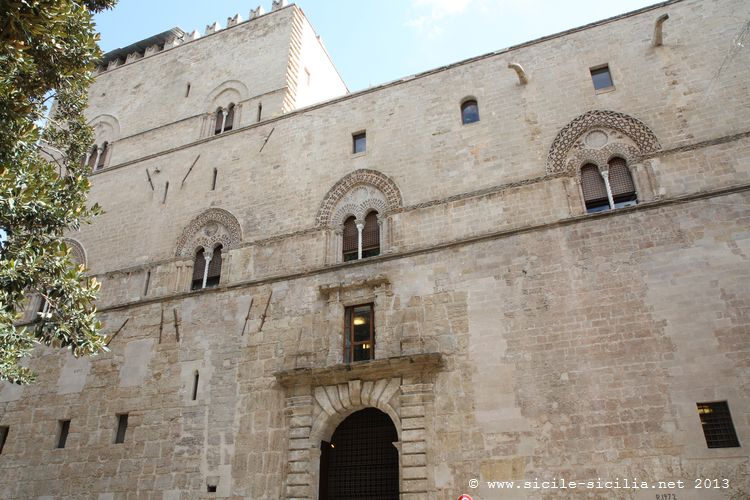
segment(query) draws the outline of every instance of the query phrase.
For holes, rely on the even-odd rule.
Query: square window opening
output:
[[[708,448],[724,448],[741,447],[733,424],[727,401],[722,402],[713,402],[697,403],[697,408],[701,422],[704,435],[706,442]]]
[[[360,132],[362,133],[353,134],[353,151],[352,149],[353,154],[364,153],[366,150],[366,132]]]
[[[607,64],[599,67],[591,68],[590,71],[593,84],[596,91],[606,90],[614,87],[614,86],[610,70]]]

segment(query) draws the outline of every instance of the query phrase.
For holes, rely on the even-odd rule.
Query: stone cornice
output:
[[[358,380],[368,381],[401,376],[422,375],[438,371],[443,365],[443,355],[439,353],[425,353],[421,354],[395,357],[315,368],[301,368],[276,372],[274,375],[280,385],[284,387],[332,385]]]

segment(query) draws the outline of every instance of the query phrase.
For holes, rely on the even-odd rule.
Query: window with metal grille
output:
[[[478,122],[480,118],[479,117],[478,105],[476,100],[471,99],[463,102],[461,106],[462,124],[468,124]]]
[[[351,414],[339,425],[329,442],[322,441],[321,447],[319,498],[330,500],[395,500],[399,498],[399,475],[398,452],[393,443],[398,441],[398,434],[390,418],[383,412],[374,408],[367,408]]]
[[[344,223],[343,232],[343,261],[345,262],[355,260],[358,258],[358,230],[356,226],[356,220],[354,216],[350,216]]]
[[[105,165],[107,155],[109,151],[109,146],[108,142],[105,141],[102,146],[101,153],[100,151],[97,163],[96,168],[99,169],[103,168]]]
[[[367,214],[362,234],[362,258],[380,255],[380,234],[377,216],[377,212],[374,211]]]
[[[586,164],[581,169],[581,183],[585,205],[588,213],[603,211],[610,209],[605,182],[596,166],[592,164]]]
[[[222,265],[222,252],[223,246],[220,244],[214,248],[213,253],[208,265],[208,271],[206,277],[206,282],[205,287],[214,287],[219,285]]]
[[[118,424],[117,429],[115,440],[115,444],[119,444],[124,443],[128,422],[128,414],[117,414],[117,420]]]
[[[0,426],[0,454],[2,454],[3,449],[5,445],[9,431],[9,427],[7,426]]]
[[[192,279],[191,290],[199,290],[203,288],[203,282],[205,271],[206,262],[205,259],[205,253],[203,248],[200,248],[197,252],[194,261],[193,274]]]
[[[344,363],[349,363],[359,361],[374,359],[374,323],[373,304],[365,304],[363,305],[345,307],[345,314],[344,349],[343,357]]]
[[[697,407],[706,441],[708,448],[718,448],[739,447],[740,445],[732,420],[728,405],[726,401],[722,402],[717,402],[697,403]]]
[[[609,181],[614,203],[614,208],[618,208],[633,205],[637,203],[637,197],[634,183],[630,172],[624,159],[616,157],[610,160],[608,164],[609,168]]]
[[[65,447],[69,432],[70,424],[70,420],[60,420],[58,423],[58,435],[57,448],[61,449]]]

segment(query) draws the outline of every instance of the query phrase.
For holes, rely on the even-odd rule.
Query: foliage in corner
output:
[[[77,356],[93,354],[106,348],[95,313],[94,301],[100,284],[85,275],[83,267],[73,263],[63,240],[65,230],[74,230],[99,212],[99,206],[86,207],[86,197],[89,187],[85,168],[80,162],[92,140],[83,112],[87,105],[87,88],[92,78],[92,71],[101,57],[91,14],[113,6],[116,0],[1,0],[0,5],[0,380],[28,384],[34,377],[32,371],[21,364],[37,344],[68,348]],[[39,293],[49,304],[35,323],[19,325],[28,298]],[[53,98],[56,105],[44,133],[36,123],[42,122],[46,106]]]

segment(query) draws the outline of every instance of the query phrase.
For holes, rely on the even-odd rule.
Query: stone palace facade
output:
[[[750,3],[743,0],[675,0],[350,94],[300,7],[283,3],[208,27],[202,36],[175,28],[106,55],[91,87],[88,114],[96,140],[85,160],[91,167],[91,196],[106,212],[68,237],[73,253],[103,285],[98,306],[111,351],[85,360],[42,347],[28,363],[40,376],[30,387],[0,385],[0,498],[59,499],[455,499],[464,492],[476,498],[564,498],[574,494],[558,483],[577,481],[579,498],[747,498],[750,493],[750,88]],[[31,297],[25,321],[36,321],[45,304]],[[511,492],[494,489],[492,481],[517,481]],[[651,489],[624,488],[626,480],[657,486]]]

